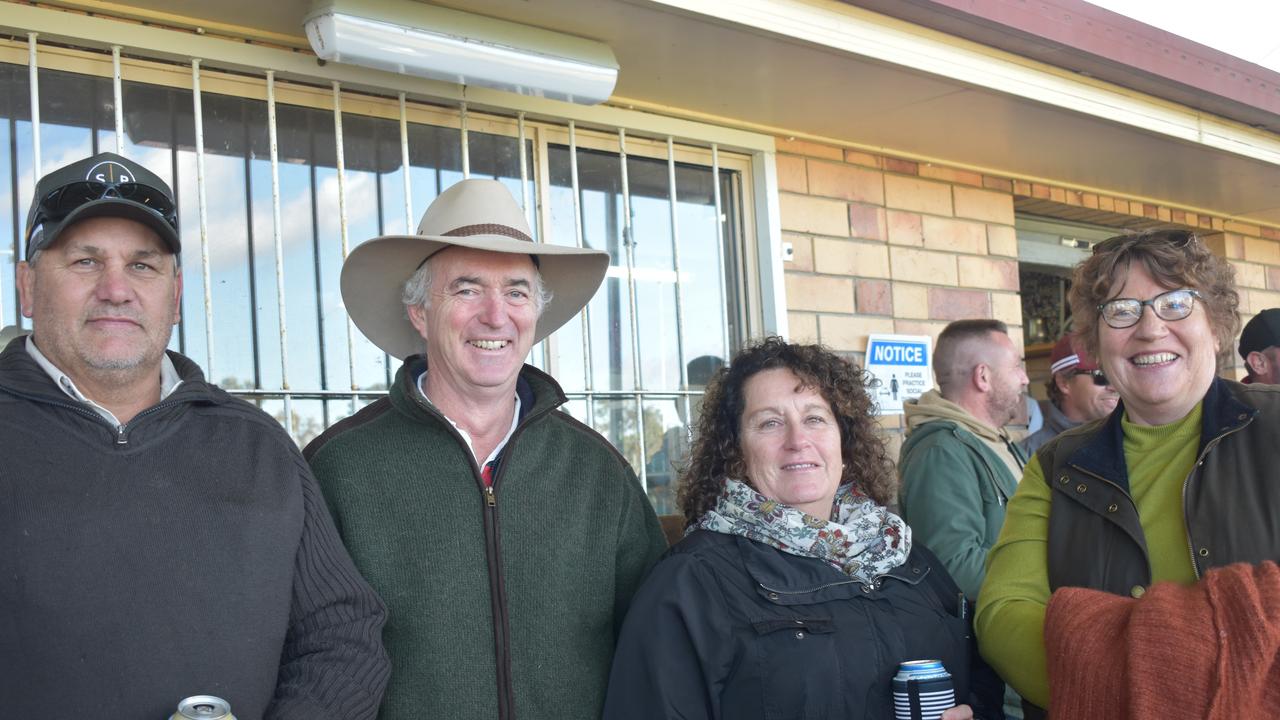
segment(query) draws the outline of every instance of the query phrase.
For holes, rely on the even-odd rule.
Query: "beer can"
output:
[[[898,672],[892,680],[895,720],[938,720],[946,710],[955,705],[955,692],[951,677],[939,660],[917,660],[901,662]]]
[[[209,695],[198,695],[183,699],[178,705],[177,710],[168,720],[236,720],[230,709],[229,703],[221,698]]]

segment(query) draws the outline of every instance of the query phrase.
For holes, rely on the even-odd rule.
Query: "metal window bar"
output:
[[[460,117],[460,142],[461,158],[463,178],[466,179],[470,177],[469,144],[468,139],[468,112],[466,102],[459,103]]]
[[[517,117],[517,151],[519,155],[519,161],[521,196],[521,205],[525,218],[531,229],[538,227],[536,221],[536,212],[532,212],[529,188],[529,175],[527,157],[525,150],[526,135],[525,112],[518,112]],[[548,340],[544,338],[537,346],[537,358],[542,364],[544,370],[549,370],[547,366],[548,349]],[[546,241],[542,232],[535,232],[536,242],[541,243]]]
[[[639,348],[639,338],[635,272],[635,242],[632,222],[625,128],[619,128],[618,133],[623,211],[623,239],[627,270],[628,299],[633,370],[634,395],[637,421],[638,455],[637,461],[642,488],[647,489],[647,470],[644,455],[646,445],[644,417],[644,387]]]
[[[416,230],[416,225],[414,221],[411,182],[411,168],[406,101],[406,94],[402,92],[398,94],[399,108],[399,134],[403,179],[404,207],[406,227],[405,234],[414,234]],[[390,387],[393,381],[394,369],[394,362],[390,355],[384,352],[383,356],[385,384]]]
[[[581,313],[582,336],[584,369],[584,385],[588,425],[592,423],[594,418],[594,367],[591,338],[590,300]],[[577,153],[576,128],[574,121],[568,121],[570,157],[570,168],[575,240],[577,247],[583,248],[585,244],[581,203]]]
[[[273,242],[280,344],[281,372],[281,385],[283,392],[284,424],[292,437],[296,430],[293,420],[291,387],[288,372],[288,339],[286,311],[281,195],[279,172],[278,135],[275,95],[274,71],[267,70],[266,76],[269,148],[272,190]]]
[[[409,147],[406,102],[406,94],[402,92],[398,95],[399,105],[399,118],[400,146],[403,176],[404,205],[406,228],[406,235],[415,233],[415,227],[412,204],[411,179],[411,168]]]
[[[342,259],[344,264],[349,254],[348,219],[346,203],[345,165],[340,82],[334,81],[332,85],[335,143],[335,151],[339,213],[339,223]],[[351,414],[356,414],[358,399],[354,368],[354,355],[353,324],[348,313],[345,322],[348,363],[351,406]]]
[[[32,152],[33,190],[42,175],[41,140],[41,127],[39,107],[39,93],[37,37],[39,33],[30,32],[28,39],[30,110],[32,133]],[[18,249],[19,255],[14,258],[15,269],[18,262],[26,258],[26,252],[27,240],[24,227]],[[25,325],[21,312],[18,312],[18,322],[20,326]]]
[[[676,298],[676,335],[679,383],[681,389],[688,388],[686,363],[685,342],[684,311],[679,243],[678,198],[676,175],[674,141],[672,136],[667,136],[667,163],[669,190],[672,255],[672,262],[675,275],[674,287]],[[685,417],[690,418],[689,398],[685,395],[684,400]]]
[[[124,132],[122,98],[121,46],[114,44],[111,48],[112,52],[113,76],[113,99],[116,155],[124,155]]]
[[[519,155],[519,162],[521,185],[522,208],[531,227],[535,227],[535,213],[531,213],[530,195],[528,188],[528,169],[527,156],[525,152],[526,132],[524,112],[518,112],[517,117],[517,143]],[[542,240],[540,233],[538,238]]]
[[[723,311],[721,326],[723,347],[726,356],[725,361],[727,365],[731,350],[729,332],[728,303],[725,270],[724,218],[723,214],[720,184],[720,173],[718,144],[713,143],[711,147],[712,159],[712,183],[714,203],[714,236],[717,247],[716,253],[717,263],[717,274]]]
[[[211,273],[208,240],[207,205],[203,124],[200,79],[200,59],[192,59],[193,99],[193,113],[195,140],[198,206],[206,335],[206,373],[209,378],[217,377],[214,370],[214,338]]]
[[[30,107],[31,111],[33,183],[38,181],[42,175],[41,140],[40,131],[41,127],[39,107],[39,92],[37,42],[38,33],[32,32],[28,34]]]

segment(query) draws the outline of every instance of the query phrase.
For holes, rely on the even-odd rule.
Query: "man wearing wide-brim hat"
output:
[[[354,324],[381,349],[404,361],[387,396],[322,434],[305,449],[355,563],[388,603],[391,616],[383,634],[394,666],[381,718],[599,718],[618,625],[644,573],[666,546],[658,522],[629,465],[603,437],[557,408],[567,400],[555,379],[523,362],[532,345],[575,316],[594,294],[608,267],[607,253],[534,242],[525,215],[502,184],[491,180],[464,180],[446,190],[428,207],[416,234],[378,237],[356,248],[344,263],[340,288]]]

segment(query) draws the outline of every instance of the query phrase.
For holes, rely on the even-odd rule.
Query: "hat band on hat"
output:
[[[441,234],[445,237],[465,237],[477,235],[499,235],[532,243],[533,239],[526,233],[516,228],[501,224],[485,223],[462,226]]]
[[[1080,362],[1078,354],[1071,354],[1052,364],[1050,369],[1052,375],[1069,368],[1080,364]]]

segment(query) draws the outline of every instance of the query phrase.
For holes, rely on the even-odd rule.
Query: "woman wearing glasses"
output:
[[[1054,717],[1209,717],[1227,702],[1240,704],[1239,717],[1277,717],[1261,708],[1280,701],[1280,693],[1268,691],[1280,637],[1280,570],[1265,561],[1280,558],[1280,483],[1274,481],[1280,457],[1280,389],[1259,389],[1216,378],[1216,354],[1232,346],[1239,324],[1233,268],[1189,232],[1159,231],[1108,239],[1076,269],[1069,298],[1080,343],[1098,360],[1122,401],[1108,417],[1067,432],[1043,446],[1029,464],[991,557],[975,620],[983,655],[1030,704],[1028,718],[1043,716],[1043,707]],[[1260,639],[1251,649],[1253,673],[1229,665],[1246,644],[1244,638]],[[1237,607],[1218,600],[1238,597]],[[1231,672],[1233,687],[1221,675]]]

